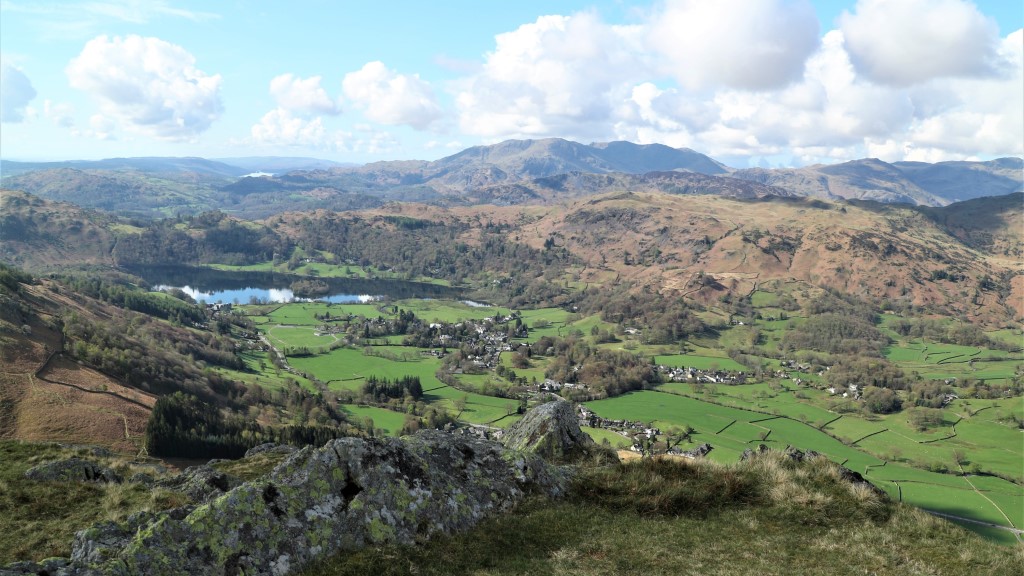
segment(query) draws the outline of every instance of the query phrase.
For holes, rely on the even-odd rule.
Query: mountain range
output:
[[[346,210],[378,206],[391,201],[420,202],[448,206],[486,204],[546,204],[571,198],[611,192],[660,190],[677,194],[711,194],[730,197],[802,196],[826,199],[849,199],[934,206],[980,197],[1001,195],[1024,190],[1024,160],[1015,157],[984,161],[886,163],[877,159],[863,159],[839,164],[777,169],[734,169],[691,149],[621,142],[585,144],[555,138],[538,140],[511,140],[488,146],[475,146],[436,161],[398,160],[356,166],[309,158],[251,157],[210,160],[199,158],[137,158],[37,163],[2,161],[3,187],[125,215],[155,217],[220,209],[248,218],[260,218],[281,212],[317,209]]]

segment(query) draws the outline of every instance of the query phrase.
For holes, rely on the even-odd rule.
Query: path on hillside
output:
[[[980,496],[990,503],[1004,518],[1012,529],[1016,530],[1017,539],[1021,542],[1021,535],[1022,531],[1017,529],[1013,522],[1003,510],[993,501],[989,498],[971,482],[968,476],[964,470],[960,462],[958,460],[957,465],[963,475],[962,476],[966,483]]]
[[[1018,540],[1021,540],[1024,530],[970,518],[954,515],[925,508],[920,508],[924,511],[930,514],[948,519],[999,529],[1011,532],[1016,536]]]

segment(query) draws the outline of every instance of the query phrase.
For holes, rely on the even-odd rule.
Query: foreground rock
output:
[[[159,514],[140,513],[123,525],[104,522],[76,535],[71,561],[56,572],[70,576],[109,574],[221,574],[282,575],[297,570],[319,556],[384,543],[412,543],[416,538],[468,529],[487,515],[510,508],[530,491],[558,497],[566,490],[567,472],[547,463],[537,455],[507,450],[498,443],[428,430],[408,439],[337,439],[317,449],[307,447],[291,455],[264,478],[238,486],[194,509],[181,509]],[[38,573],[28,562],[6,567],[14,574]]]
[[[557,400],[539,406],[527,413],[522,419],[507,430],[502,438],[502,443],[511,450],[536,453],[551,461],[560,462],[570,462],[598,453],[599,448],[592,438],[581,430],[571,403],[564,400]]]

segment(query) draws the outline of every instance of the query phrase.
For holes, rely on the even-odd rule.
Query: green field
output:
[[[424,391],[423,401],[454,412],[455,401],[463,397],[467,398],[467,406],[461,418],[472,423],[487,423],[506,416],[510,405],[515,408],[517,401],[457,390],[439,381],[435,375],[441,363],[437,358],[419,356],[416,349],[397,347],[378,347],[384,351],[394,352],[398,350],[415,355],[415,361],[397,361],[377,356],[366,356],[361,349],[342,348],[323,355],[289,358],[289,363],[298,370],[311,373],[318,379],[326,383],[333,390],[359,390],[367,377],[373,375],[383,378],[393,379],[408,375],[419,377]]]
[[[393,303],[398,307],[412,312],[419,318],[427,322],[441,322],[454,323],[464,320],[479,320],[497,315],[506,316],[510,314],[509,309],[500,307],[482,306],[472,306],[459,301],[443,300],[403,300]]]
[[[810,426],[786,419],[697,400],[663,392],[640,391],[613,398],[588,402],[587,406],[597,414],[606,418],[650,422],[661,428],[688,425],[697,431],[692,435],[694,443],[709,442],[716,448],[711,458],[723,461],[734,461],[744,450],[761,442],[780,449],[790,445],[821,452],[840,462],[848,461],[848,466],[862,471],[866,466],[881,464],[881,460],[866,453],[847,446]],[[761,435],[771,431],[767,439],[762,440]]]
[[[423,357],[414,349],[405,349],[415,355],[413,361],[397,361],[378,356],[367,356],[361,349],[347,348],[340,348],[325,354],[289,358],[289,364],[299,371],[312,373],[319,380],[326,383],[333,389],[358,389],[364,379],[372,375],[389,379],[393,379],[408,375],[419,377],[424,390],[442,385],[434,374],[440,366],[440,360],[432,357]]]
[[[977,476],[969,477],[981,493],[974,490],[963,477],[936,473],[882,460],[866,452],[846,445],[810,426],[786,418],[774,418],[746,410],[725,407],[695,399],[651,391],[641,391],[614,398],[585,403],[595,413],[605,418],[637,420],[651,422],[664,429],[670,426],[689,425],[697,430],[693,437],[693,443],[709,442],[716,449],[708,456],[714,460],[725,462],[735,461],[744,448],[763,443],[778,449],[791,445],[807,450],[815,450],[860,473],[896,498],[900,495],[896,484],[902,488],[902,501],[928,509],[1003,525],[1024,526],[1024,494],[1020,486],[995,477]],[[763,441],[761,435],[770,430],[770,435]]]
[[[286,390],[286,382],[291,379],[310,392],[317,392],[317,387],[307,379],[299,375],[276,369],[272,364],[266,352],[255,350],[247,350],[238,354],[246,364],[246,371],[233,370],[217,367],[213,370],[227,377],[244,383],[248,385],[257,385],[268,390]]]
[[[300,326],[290,326],[279,325],[267,327],[264,331],[268,339],[276,348],[306,347],[312,350],[329,347],[333,343],[338,339],[331,335],[323,335],[315,333],[308,327]]]
[[[654,390],[585,403],[602,417],[652,422],[663,429],[685,425],[694,427],[693,443],[710,442],[715,448],[710,458],[726,462],[736,460],[743,450],[762,442],[780,450],[788,445],[819,451],[864,475],[898,498],[901,488],[904,501],[938,511],[1005,524],[1004,512],[1016,526],[1024,524],[1021,486],[993,476],[978,476],[980,494],[959,477],[926,470],[965,470],[1024,480],[1024,434],[1010,418],[1024,419],[1024,403],[1019,400],[956,400],[943,411],[943,424],[923,431],[911,424],[907,410],[887,415],[864,414],[858,401],[828,394],[823,376],[785,369],[804,383],[771,378],[739,385],[680,382],[664,383]],[[458,389],[441,383],[435,375],[442,362],[401,344],[402,336],[390,336],[369,349],[340,348],[325,354],[289,357],[289,363],[299,371],[307,372],[337,391],[358,391],[369,375],[392,379],[407,375],[419,376],[424,389],[423,402],[456,414],[456,403],[467,404],[460,417],[467,422],[506,426],[517,420],[517,401],[485,395],[480,392],[506,390],[513,384],[491,372],[457,375]],[[314,315],[393,317],[398,309],[409,310],[425,321],[454,322],[508,315],[509,309],[439,300],[405,300],[385,305],[304,303],[254,308],[254,319],[278,348],[308,347],[316,352],[336,342],[332,336],[315,336],[314,329],[324,323]],[[783,368],[778,358],[766,357],[778,351],[786,330],[806,320],[793,315],[786,320],[756,321],[745,326],[722,326],[717,332],[705,333],[681,345],[644,345],[631,335],[595,347],[627,350],[663,365],[751,372],[726,354],[727,347],[765,352],[758,362],[770,371]],[[895,339],[883,354],[909,374],[915,373],[926,379],[969,378],[996,383],[1008,382],[1020,369],[1020,353],[902,339],[884,325],[891,320],[886,316],[881,328]],[[530,331],[529,342],[543,336],[560,337],[576,332],[593,345],[592,329],[620,331],[596,315],[581,317],[560,308],[519,311]],[[376,427],[393,434],[401,428],[405,415],[380,408],[354,407],[350,412],[355,418],[372,417]],[[528,368],[511,367],[512,353],[502,353],[500,362],[528,381],[542,381],[551,358],[533,357]],[[764,315],[778,316],[774,294],[757,290],[751,298]],[[586,430],[598,441],[605,439],[624,448],[630,441],[608,430]],[[264,369],[244,380],[270,388],[283,385]],[[723,325],[727,317],[719,311],[707,319]],[[1004,338],[1015,338],[1018,333],[1005,330]]]
[[[545,309],[527,310],[521,311],[521,318],[523,322],[529,329],[529,340],[534,341],[544,336],[553,337],[558,337],[561,333],[565,331],[565,325],[569,318],[576,316],[565,310],[557,308],[543,308]]]
[[[604,440],[608,440],[609,444],[614,448],[619,449],[628,449],[632,444],[630,440],[622,435],[612,431],[598,428],[593,428],[584,426],[580,428],[599,444]]]
[[[358,420],[369,418],[373,420],[373,429],[384,429],[388,435],[393,436],[397,435],[404,423],[405,415],[401,413],[381,408],[370,406],[348,405],[342,405],[341,409],[347,413],[352,420]]]

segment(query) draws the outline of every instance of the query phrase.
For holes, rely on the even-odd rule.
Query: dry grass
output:
[[[533,574],[596,575],[788,575],[877,574],[1020,575],[1024,548],[1010,550],[991,544],[956,526],[877,496],[873,491],[837,482],[838,472],[833,464],[815,461],[800,465],[773,456],[728,466],[705,462],[640,461],[582,472],[573,495],[561,502],[531,500],[510,514],[491,519],[467,533],[409,547],[388,546],[339,555],[307,569],[307,575],[518,575]]]
[[[97,456],[85,448],[64,448],[55,444],[40,444],[0,440],[0,524],[0,565],[17,560],[38,560],[48,557],[69,555],[74,533],[100,521],[121,521],[134,512],[163,510],[187,504],[187,499],[183,494],[163,489],[151,489],[139,483],[105,484],[78,482],[47,482],[31,481],[24,478],[25,471],[34,465],[73,456],[82,457],[113,469],[125,478],[138,471],[153,473],[152,467],[131,462],[119,456]]]

